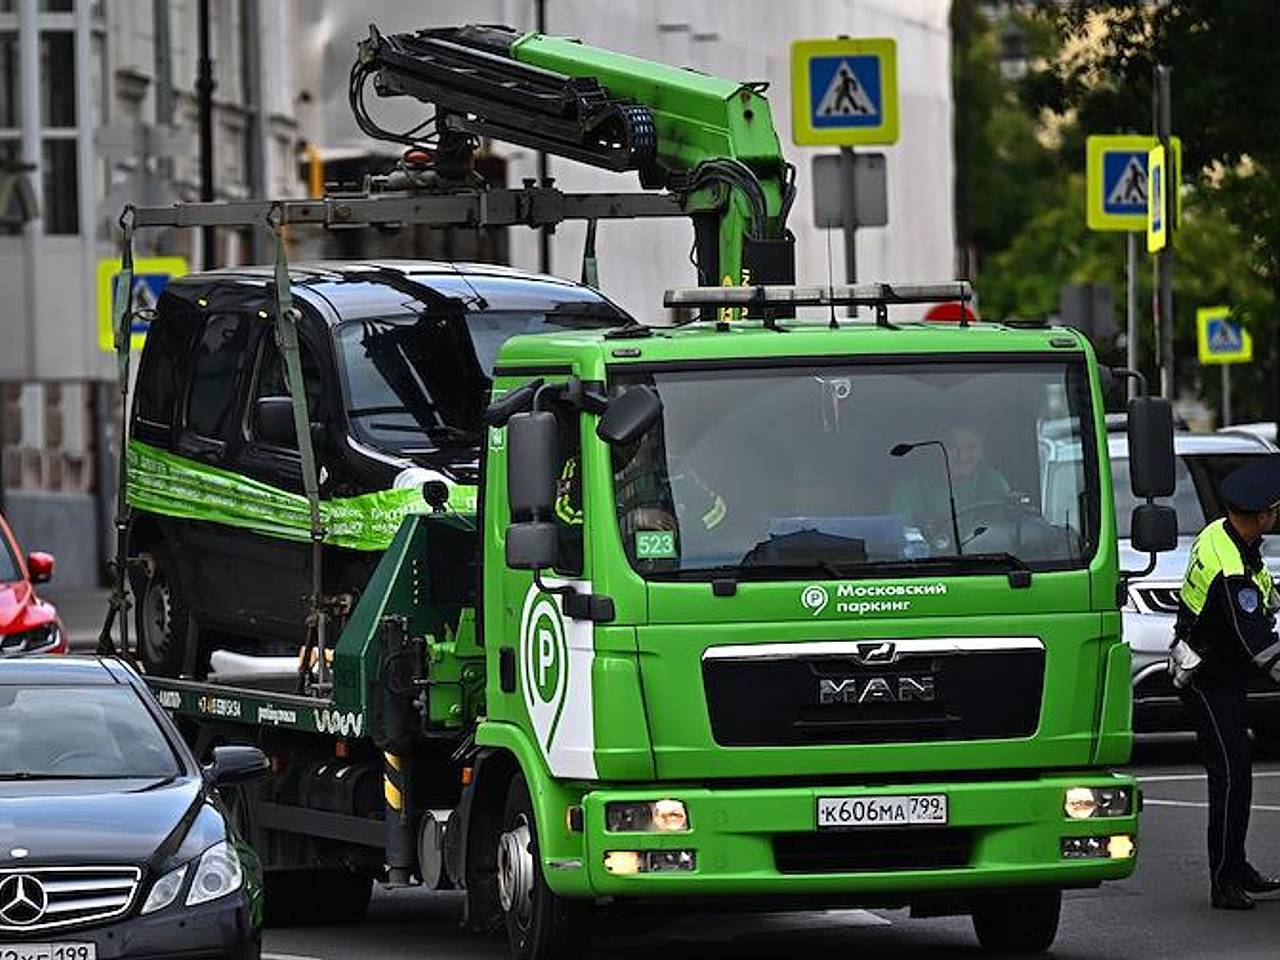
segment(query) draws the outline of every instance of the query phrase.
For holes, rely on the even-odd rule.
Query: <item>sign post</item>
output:
[[[1126,233],[1126,358],[1129,369],[1136,369],[1138,362],[1138,234],[1147,231],[1149,179],[1148,168],[1149,152],[1159,143],[1156,137],[1136,135],[1095,135],[1087,138],[1087,180],[1086,217],[1088,228],[1097,231],[1122,231]],[[1174,136],[1171,141],[1175,165],[1180,167],[1181,141]],[[1135,385],[1131,382],[1129,388],[1131,396]]]
[[[898,97],[896,67],[896,42],[893,38],[838,39],[799,40],[792,43],[791,68],[793,142],[799,146],[831,145],[840,147],[842,194],[841,222],[845,236],[846,281],[851,285],[857,281],[856,232],[858,226],[857,183],[859,165],[853,147],[867,144],[892,145],[899,137]],[[849,307],[852,316],[857,307]]]
[[[1202,365],[1220,365],[1222,377],[1222,426],[1229,426],[1232,420],[1230,390],[1230,365],[1251,362],[1253,354],[1252,338],[1239,319],[1232,316],[1230,306],[1212,306],[1198,309],[1196,314],[1198,358]]]
[[[185,275],[189,270],[187,261],[181,257],[134,258],[133,306],[137,309],[154,308],[164,288],[172,277]],[[119,257],[98,260],[97,280],[98,343],[104,352],[115,352],[112,312],[116,278],[122,269]],[[143,346],[148,326],[145,322],[135,319],[131,333],[130,349],[137,350]]]

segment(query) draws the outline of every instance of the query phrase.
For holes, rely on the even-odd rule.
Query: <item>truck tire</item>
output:
[[[167,557],[158,549],[144,556],[148,573],[140,577],[134,589],[138,596],[135,620],[139,658],[147,674],[162,677],[177,677],[181,674],[186,655],[188,643],[197,642],[195,625],[186,602],[168,572]]]
[[[1061,903],[1061,891],[1051,891],[982,896],[975,904],[972,917],[975,931],[982,947],[990,951],[1015,954],[1034,954],[1046,952],[1054,941],[1059,923]]]
[[[270,870],[264,874],[264,903],[265,925],[269,927],[305,926],[352,923],[361,919],[367,911],[371,899],[373,879],[370,875],[336,868],[305,870]]]
[[[542,874],[535,818],[527,783],[522,774],[516,773],[509,784],[501,834],[498,841],[497,867],[499,902],[504,916],[511,956],[516,960],[548,960],[586,956],[589,947],[592,907],[590,902],[560,897],[549,889]]]

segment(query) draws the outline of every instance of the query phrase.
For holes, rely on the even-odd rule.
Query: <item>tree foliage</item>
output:
[[[972,148],[992,162],[973,167],[973,237],[979,252],[978,288],[986,316],[1033,315],[1055,312],[1061,283],[1090,281],[1113,284],[1123,313],[1124,235],[1089,232],[1084,223],[1084,145],[1088,134],[1151,131],[1153,70],[1158,62],[1173,66],[1173,128],[1184,144],[1184,220],[1175,238],[1175,345],[1182,387],[1217,403],[1218,375],[1196,364],[1194,316],[1196,307],[1224,303],[1239,311],[1254,336],[1256,362],[1235,372],[1237,418],[1273,418],[1280,384],[1280,340],[1275,313],[1280,300],[1280,79],[1280,8],[1271,0],[1172,0],[1160,3],[1114,0],[1078,0],[1069,4],[1044,2],[1017,6],[1014,13],[1030,26],[1033,51],[1043,59],[1019,85],[1001,84],[994,45],[998,24],[980,23],[970,47],[972,58],[957,57],[957,68],[974,72],[969,87],[987,99]],[[1144,254],[1140,271],[1141,357],[1153,357],[1150,260]]]

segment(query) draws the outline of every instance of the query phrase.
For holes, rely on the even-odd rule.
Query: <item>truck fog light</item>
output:
[[[696,855],[694,850],[660,850],[658,851],[646,851],[644,855],[644,872],[648,873],[671,872],[683,872],[694,871],[696,864]]]
[[[683,832],[689,829],[688,815],[684,803],[674,799],[662,799],[657,801],[617,802],[606,804],[606,831],[611,832]]]
[[[1106,837],[1091,836],[1089,837],[1069,837],[1061,839],[1061,857],[1068,859],[1109,859],[1109,844],[1110,838]]]
[[[1108,844],[1108,854],[1111,859],[1127,859],[1134,856],[1135,844],[1132,836],[1124,834],[1110,836]]]
[[[1066,790],[1064,809],[1067,816],[1073,819],[1088,819],[1093,816],[1097,808],[1093,790],[1086,787],[1077,787]]]
[[[640,873],[642,869],[642,861],[641,854],[636,851],[610,851],[605,854],[604,865],[607,872],[617,875],[634,875]]]

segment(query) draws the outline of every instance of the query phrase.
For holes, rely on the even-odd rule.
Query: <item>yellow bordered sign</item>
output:
[[[791,54],[792,122],[793,142],[798,145],[826,145],[849,146],[863,144],[891,145],[897,142],[899,135],[898,92],[896,74],[896,41],[892,38],[798,40],[792,43]]]
[[[1167,245],[1168,239],[1167,206],[1165,192],[1169,189],[1164,146],[1158,145],[1151,149],[1148,155],[1148,173],[1149,181],[1146,235],[1147,239],[1146,245],[1149,253],[1157,253]]]
[[[187,260],[181,257],[153,257],[134,259],[133,308],[154,307],[162,290],[171,278],[188,274],[189,268]],[[114,333],[112,329],[112,301],[115,279],[121,268],[120,258],[110,258],[97,261],[97,316],[98,342],[101,350],[114,353]],[[135,320],[131,338],[131,349],[141,349],[146,336],[146,324]]]
[[[1238,318],[1233,318],[1230,306],[1214,306],[1197,309],[1196,317],[1198,357],[1201,364],[1230,364],[1251,362],[1253,355],[1253,345],[1251,337]]]
[[[1091,230],[1145,232],[1147,228],[1148,154],[1159,142],[1155,136],[1123,135],[1094,135],[1086,139],[1086,223]],[[1179,138],[1171,137],[1176,166],[1181,167],[1181,143]],[[1181,202],[1179,197],[1177,215],[1181,219]]]

